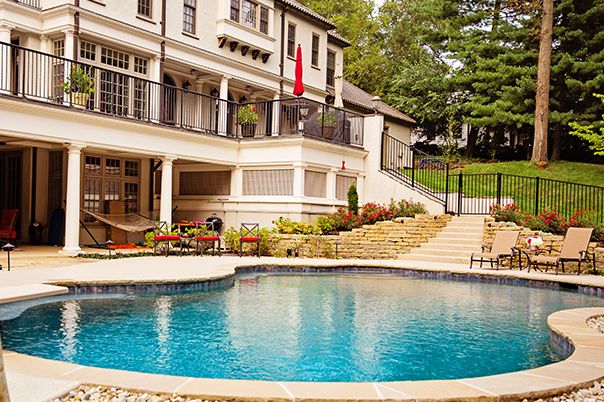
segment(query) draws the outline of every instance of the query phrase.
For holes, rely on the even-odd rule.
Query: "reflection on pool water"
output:
[[[311,381],[383,381],[463,378],[515,371],[550,363],[559,359],[548,345],[547,316],[558,309],[604,305],[601,299],[572,292],[483,283],[429,280],[373,275],[255,275],[239,277],[231,288],[206,292],[184,292],[172,294],[102,296],[97,298],[72,297],[33,306],[18,317],[0,323],[5,348],[36,356],[94,366],[175,375],[218,378]]]

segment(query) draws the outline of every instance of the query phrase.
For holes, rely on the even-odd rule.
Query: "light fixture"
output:
[[[14,250],[15,248],[15,246],[9,243],[7,243],[1,248],[3,252],[4,251],[7,252],[7,262],[8,270],[9,272],[11,268],[10,257],[10,252]],[[2,269],[0,264],[0,270]]]
[[[188,80],[183,83],[183,89],[188,90],[191,88],[192,85]]]
[[[220,93],[215,87],[210,93],[210,96],[215,97],[219,97]]]
[[[379,96],[375,96],[372,98],[372,102],[374,113],[376,113],[377,114],[379,110],[379,105],[381,101],[381,99]]]
[[[305,120],[308,116],[309,110],[310,108],[308,104],[307,103],[303,103],[299,105],[299,110],[301,118]]]

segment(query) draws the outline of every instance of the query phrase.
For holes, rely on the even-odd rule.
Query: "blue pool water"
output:
[[[230,289],[172,294],[76,297],[34,305],[18,317],[1,322],[1,332],[5,348],[41,357],[101,367],[186,376],[219,378],[312,381],[376,381],[442,379],[478,376],[514,371],[546,364],[559,359],[548,345],[547,315],[557,310],[586,306],[603,306],[601,299],[571,292],[482,283],[415,279],[374,275],[258,275],[240,277]]]

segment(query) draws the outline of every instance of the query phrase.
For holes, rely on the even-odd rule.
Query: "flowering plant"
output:
[[[237,115],[237,123],[241,125],[251,123],[255,123],[259,120],[259,116],[257,112],[256,106],[251,104],[247,104],[239,108]]]
[[[59,80],[58,84],[62,87],[65,93],[80,93],[91,94],[95,92],[94,85],[94,79],[81,67],[73,65],[69,75],[65,81]]]
[[[526,242],[530,249],[533,250],[538,249],[539,246],[543,245],[543,239],[539,236],[532,236],[527,239]]]

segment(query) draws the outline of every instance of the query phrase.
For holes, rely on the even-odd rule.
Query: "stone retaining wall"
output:
[[[358,259],[396,259],[398,254],[404,254],[435,236],[451,219],[451,215],[418,215],[414,218],[398,218],[393,221],[378,222],[373,225],[366,225],[348,232],[342,232],[338,235],[326,236],[284,235],[275,235],[271,238],[274,255],[281,257],[291,255],[306,258],[335,258],[337,253],[337,258]]]
[[[552,256],[558,255],[565,236],[542,233],[525,227],[519,226],[511,222],[496,222],[493,217],[485,217],[483,231],[483,244],[489,247],[491,247],[496,231],[515,231],[520,230],[519,240],[516,246],[521,249],[529,249],[526,240],[530,237],[540,235],[545,243],[540,247],[548,252],[552,246]],[[598,247],[598,243],[591,242],[589,252],[596,252],[596,266],[601,269],[604,269],[604,247]],[[572,270],[576,270],[578,264],[572,263],[567,264]],[[518,262],[516,257],[513,268],[517,268]],[[523,267],[526,267],[526,261],[523,259]],[[503,263],[509,266],[509,260]],[[590,264],[589,269],[593,268]]]

